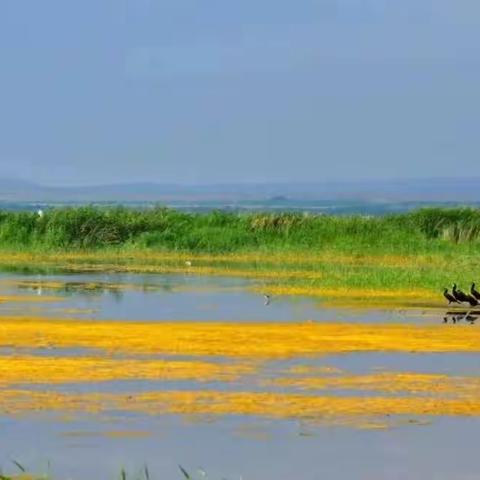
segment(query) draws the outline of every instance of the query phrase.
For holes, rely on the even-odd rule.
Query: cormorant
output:
[[[475,283],[472,283],[470,291],[472,296],[478,300],[480,300],[480,292],[477,291],[475,287]]]
[[[462,291],[458,289],[457,288],[456,284],[454,283],[452,287],[452,293],[454,298],[459,302],[469,302],[470,304],[469,296],[468,296]]]
[[[448,288],[445,288],[443,293],[444,297],[448,300],[449,305],[452,303],[460,303],[457,299],[448,292]]]
[[[468,303],[473,307],[474,306],[478,306],[479,302],[474,297],[470,295],[466,295]]]

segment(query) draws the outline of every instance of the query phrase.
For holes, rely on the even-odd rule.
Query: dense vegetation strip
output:
[[[449,250],[455,245],[479,245],[480,233],[480,210],[469,208],[447,209],[430,208],[404,214],[390,215],[380,217],[311,215],[298,213],[255,213],[243,214],[215,211],[207,214],[187,213],[165,208],[138,210],[119,208],[104,209],[91,207],[51,209],[42,215],[29,212],[0,212],[0,247],[38,247],[58,249],[86,249],[117,246],[128,246],[217,253],[261,248],[284,249],[354,249],[375,248],[388,250],[411,251]]]
[[[234,213],[216,211],[205,214],[189,213],[163,208],[143,209],[81,207],[48,210],[42,214],[27,212],[0,212],[0,265],[4,268],[60,267],[79,271],[117,271],[235,275],[260,279],[260,288],[268,287],[275,294],[310,294],[350,300],[382,300],[389,291],[395,291],[398,299],[424,303],[427,307],[434,300],[443,304],[442,289],[455,281],[467,291],[472,281],[480,281],[480,210],[469,208],[446,209],[432,208],[401,214],[378,217],[311,215],[296,213]]]

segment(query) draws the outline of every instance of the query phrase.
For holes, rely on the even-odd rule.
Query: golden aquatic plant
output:
[[[441,325],[321,323],[310,322],[294,323],[272,323],[252,322],[248,323],[194,322],[181,321],[156,323],[148,322],[97,321],[49,319],[45,318],[4,316],[0,325],[0,345],[16,348],[71,348],[100,349],[110,352],[145,354],[159,354],[214,355],[254,359],[285,358],[308,355],[315,356],[334,353],[379,351],[400,352],[478,352],[480,348],[480,330],[470,328],[467,335],[465,327],[450,329]]]
[[[62,412],[100,414],[113,411],[135,412],[150,415],[170,414],[212,416],[238,415],[255,416],[278,419],[303,419],[314,422],[347,424],[362,426],[367,418],[384,418],[388,415],[431,416],[445,415],[462,416],[480,416],[480,405],[477,395],[464,395],[453,399],[416,397],[316,396],[292,393],[203,391],[157,391],[126,394],[104,393],[61,393],[49,391],[13,390],[2,391],[1,410],[11,415],[30,415],[39,411],[63,413]]]
[[[442,374],[429,374],[413,372],[383,372],[374,374],[360,375],[322,376],[296,377],[284,377],[280,376],[268,382],[270,384],[292,387],[304,390],[356,390],[368,392],[375,391],[391,394],[422,394],[432,396],[441,394],[443,398],[450,396],[480,396],[480,377],[472,376],[453,376]]]
[[[0,386],[15,384],[41,384],[99,382],[115,380],[161,380],[165,381],[180,380],[214,381],[232,381],[243,375],[254,373],[254,366],[244,363],[217,363],[194,360],[158,360],[119,358],[87,357],[80,356],[72,357],[16,356],[0,357]]]

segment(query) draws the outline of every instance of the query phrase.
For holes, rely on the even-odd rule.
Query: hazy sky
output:
[[[20,177],[48,184],[86,184],[134,181],[202,183],[261,181],[291,181],[456,175],[478,175],[480,162],[480,1],[471,0],[1,0],[0,5],[0,177]]]

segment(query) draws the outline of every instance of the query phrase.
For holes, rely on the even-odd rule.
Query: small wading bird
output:
[[[269,305],[271,301],[271,296],[267,294],[264,294],[263,296],[265,300],[264,305]]]

